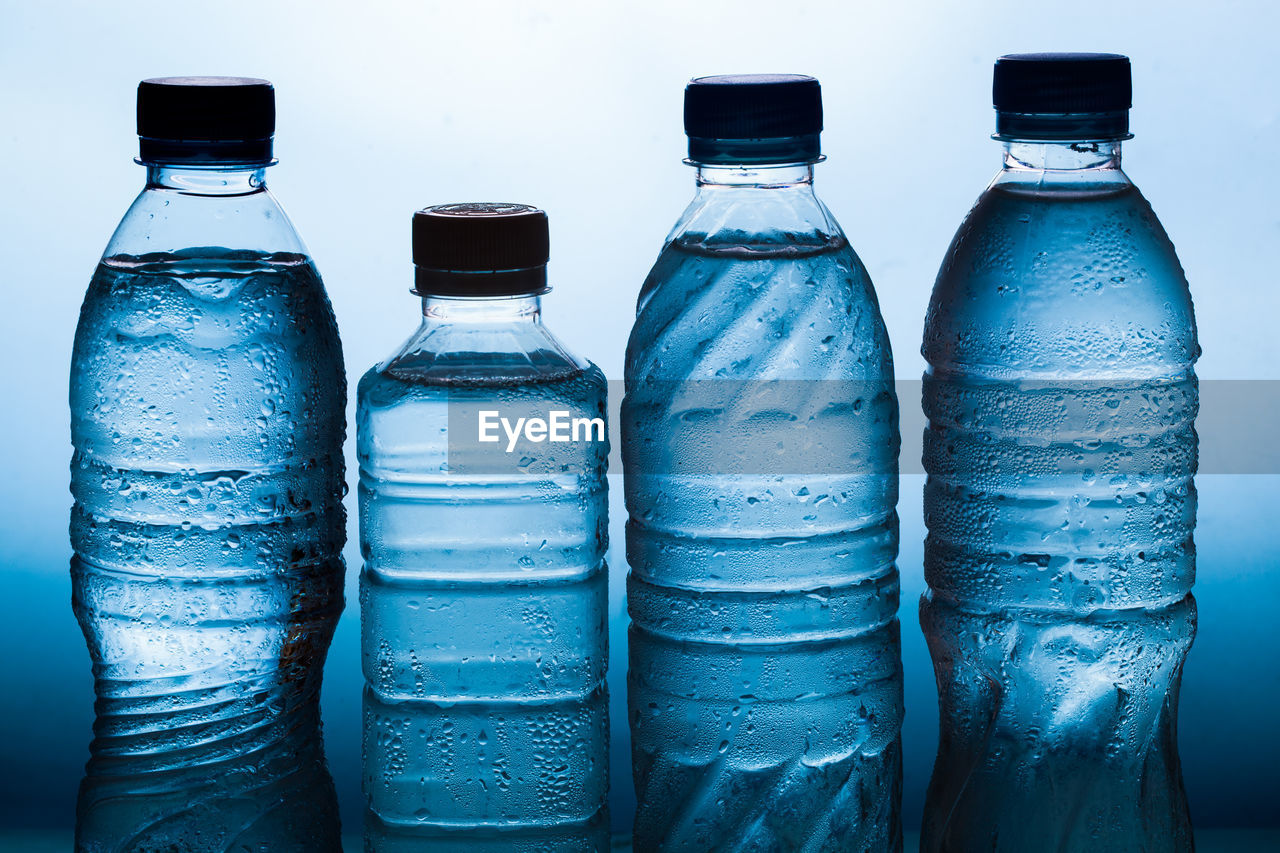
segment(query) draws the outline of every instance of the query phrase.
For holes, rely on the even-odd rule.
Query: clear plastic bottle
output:
[[[792,74],[697,78],[686,88],[685,119],[691,162],[697,169],[697,195],[675,227],[643,287],[627,353],[623,418],[630,628],[629,707],[638,809],[634,836],[636,850],[890,851],[902,848],[900,818],[902,688],[897,611],[897,411],[890,346],[869,277],[836,222],[813,192],[813,164],[820,160],[821,96],[817,80]]]
[[[523,205],[463,204],[428,208],[414,217],[414,258],[423,324],[396,353],[362,377],[358,394],[359,489],[363,567],[361,585],[364,698],[364,788],[367,800],[366,843],[373,851],[600,851],[608,849],[607,782],[607,484],[606,381],[597,367],[570,353],[541,322],[541,294],[546,293],[547,219],[543,212]],[[511,437],[506,427],[541,419],[551,428]]]
[[[1193,846],[1175,739],[1179,675],[1195,630],[1194,549],[1197,386],[1193,366],[1199,352],[1188,286],[1169,239],[1144,198],[1120,169],[1120,143],[1128,137],[1129,65],[1126,57],[1090,53],[1006,56],[996,63],[995,100],[1005,165],[962,224],[941,267],[926,321],[923,352],[929,364],[924,383],[928,591],[921,602],[921,620],[933,655],[940,697],[941,738],[926,805],[923,851],[1187,851]]]
[[[80,802],[80,850],[233,850],[250,841],[283,851],[338,850],[333,794],[320,747],[297,737],[300,730],[318,736],[318,702],[322,665],[343,601],[345,378],[336,327],[321,281],[299,238],[263,182],[271,162],[275,94],[267,81],[232,78],[169,78],[142,82],[138,91],[139,162],[147,167],[147,184],[116,230],[90,283],[79,321],[71,370],[73,605],[93,658],[98,719]],[[293,799],[246,810],[245,765],[267,757],[296,769],[283,790]],[[279,823],[269,816],[280,807],[314,820]],[[202,807],[160,816],[158,807],[184,809],[182,791]],[[223,835],[208,828],[224,820],[239,829]],[[165,790],[173,797],[118,795]],[[144,827],[163,827],[163,833],[147,837]]]

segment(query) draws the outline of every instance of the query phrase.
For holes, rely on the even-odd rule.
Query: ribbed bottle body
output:
[[[359,390],[358,435],[363,566],[361,591],[364,675],[364,787],[370,812],[366,838],[373,850],[532,850],[597,851],[607,849],[607,567],[607,441],[545,442],[506,452],[506,440],[481,444],[474,433],[477,413],[491,411],[513,420],[562,412],[569,418],[604,419],[606,384],[598,368],[567,366],[524,379],[504,380],[500,367],[484,378],[483,358],[465,357],[469,379],[422,373],[395,359],[365,375]]]
[[[318,696],[323,662],[343,601],[343,456],[345,384],[336,324],[311,260],[297,253],[194,249],[104,258],[89,288],[76,337],[71,383],[74,506],[71,519],[73,602],[93,659],[98,702],[92,755],[81,797],[81,826],[116,825],[120,837],[84,836],[83,850],[154,849],[129,845],[128,820],[150,823],[155,804],[102,794],[106,790],[154,790],[205,774],[214,788],[191,798],[214,804],[235,800],[248,753],[293,755],[321,801],[333,797],[319,744],[301,744],[297,731],[308,730],[318,742]],[[330,849],[338,845],[336,824],[317,823],[263,836],[276,850]],[[193,850],[233,850],[235,832],[223,839],[211,828],[198,844],[199,821],[177,802],[168,827]]]
[[[821,227],[753,233],[677,227],[645,284],[628,350],[623,418],[630,629],[629,706],[637,797],[636,850],[900,850],[902,688],[897,611],[897,411],[889,344],[866,271],[807,187],[798,187],[796,200],[780,204],[821,218]],[[685,221],[732,220],[713,211],[703,217],[697,201]]]

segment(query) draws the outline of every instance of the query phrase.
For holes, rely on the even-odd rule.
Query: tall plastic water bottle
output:
[[[117,228],[89,286],[78,326],[71,369],[73,604],[92,656],[97,697],[95,735],[80,800],[80,850],[237,850],[250,844],[283,851],[338,850],[331,789],[318,743],[299,742],[296,731],[318,732],[318,693],[325,654],[343,602],[343,460],[345,377],[334,318],[318,274],[302,243],[264,183],[265,168],[273,163],[274,92],[267,81],[233,78],[173,78],[143,81],[138,90],[139,162],[147,167],[147,184]],[[295,799],[254,810],[244,803],[246,767],[257,760],[265,782],[276,768],[289,765],[320,800],[315,821],[276,821],[280,808],[303,814],[310,806]],[[174,794],[166,797],[120,797],[120,790]],[[220,824],[219,807],[241,809]],[[185,813],[159,814],[169,804]]]
[[[897,610],[897,412],[889,343],[868,274],[812,186],[822,121],[819,81],[795,74],[696,78],[684,92],[690,163],[697,168],[697,195],[673,230],[642,290],[627,353],[623,415],[630,629],[629,706],[638,809],[634,837],[637,851],[781,850],[794,851],[885,851],[901,849],[900,815],[902,687]]]
[[[363,570],[361,579],[364,697],[364,789],[367,800],[366,843],[372,851],[600,851],[608,849],[607,784],[607,483],[606,382],[599,368],[569,352],[541,322],[540,302],[547,289],[548,231],[545,213],[522,204],[457,204],[427,208],[413,219],[413,254],[423,322],[404,345],[360,380],[358,416],[359,487]]]
[[[932,651],[940,696],[941,740],[927,799],[923,851],[1190,851],[1191,834],[1175,739],[1177,696],[1182,665],[1195,630],[1194,547],[1197,385],[1193,365],[1199,353],[1188,286],[1169,239],[1146,201],[1120,168],[1120,141],[1128,138],[1129,59],[1117,55],[1043,54],[1002,57],[995,66],[994,96],[1005,165],[960,227],[939,273],[926,323],[923,352],[929,364],[924,386],[928,592],[921,602],[921,619]]]

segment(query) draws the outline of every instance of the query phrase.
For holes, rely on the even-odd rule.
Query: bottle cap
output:
[[[269,163],[272,159],[272,138],[275,127],[274,89],[271,83],[263,79],[228,77],[171,77],[146,79],[139,84],[137,94],[137,131],[140,138],[140,163],[234,164]]]
[[[549,258],[548,218],[545,212],[529,205],[502,203],[461,203],[432,206],[417,212],[413,217],[412,244],[417,294],[424,295],[489,297],[539,294],[547,291],[545,266]]]
[[[1001,56],[996,62],[993,77],[993,103],[997,113],[997,138],[1042,141],[1128,139],[1128,113],[1132,98],[1130,60],[1124,55],[1100,53],[1038,53]]]
[[[699,163],[724,164],[748,164],[813,162],[820,159],[820,134],[824,123],[819,80],[809,76],[790,74],[758,74],[754,75],[725,75],[694,78],[685,88],[684,123],[690,160]]]

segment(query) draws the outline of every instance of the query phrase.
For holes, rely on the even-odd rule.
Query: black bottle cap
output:
[[[274,89],[271,83],[263,79],[228,77],[170,77],[142,80],[137,90],[137,131],[140,138],[140,161],[144,163],[229,164],[266,163],[272,161],[272,138],[275,127]]]
[[[684,102],[684,127],[689,140],[689,159],[695,162],[719,164],[744,164],[812,162],[820,158],[820,135],[823,125],[823,116],[820,83],[813,77],[791,74],[758,74],[754,75],[726,75],[694,78],[686,87]]]
[[[549,257],[548,219],[544,211],[528,205],[503,203],[462,203],[432,206],[417,212],[413,218],[412,245],[417,294],[428,295],[475,297],[532,295],[547,292],[545,265]]]
[[[997,136],[1001,138],[1035,140],[1100,140],[1128,138],[1128,113],[1132,98],[1131,69],[1128,57],[1116,54],[1096,53],[1037,53],[1005,55],[996,60],[993,78],[993,103],[997,112]]]

